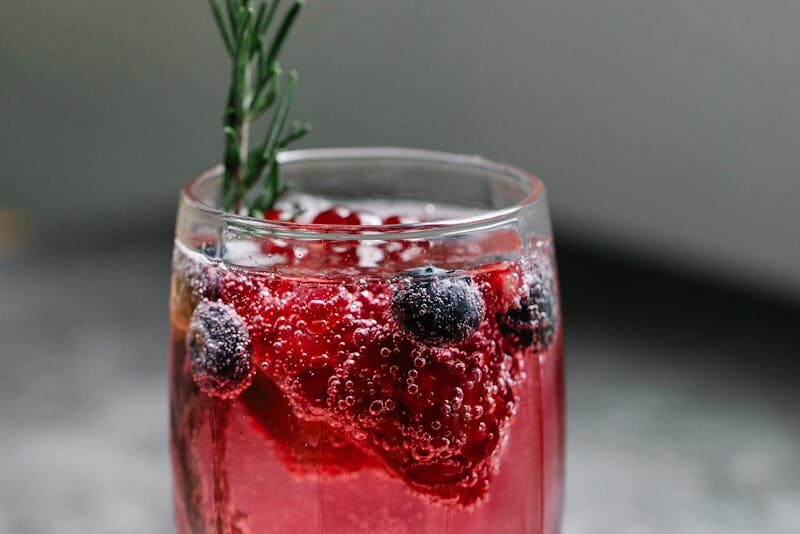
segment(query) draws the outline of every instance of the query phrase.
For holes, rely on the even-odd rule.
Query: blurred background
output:
[[[800,3],[792,0],[676,0],[671,2],[542,0],[477,1],[309,0],[284,56],[284,65],[298,67],[302,79],[294,116],[315,123],[306,146],[400,145],[478,154],[533,170],[548,186],[559,250],[567,333],[569,406],[568,496],[564,533],[800,533],[800,219],[797,208],[800,197]],[[221,117],[230,70],[206,3],[193,0],[118,2],[52,0],[5,3],[0,7],[0,161],[0,532],[170,532],[171,524],[166,431],[166,312],[172,224],[179,186],[221,158]]]

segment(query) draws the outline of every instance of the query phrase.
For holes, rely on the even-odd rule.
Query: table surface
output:
[[[739,298],[690,285],[677,287],[652,275],[629,275],[622,263],[599,268],[584,256],[562,258],[568,357],[568,482],[565,534],[755,533],[794,534],[800,531],[800,418],[800,381],[797,374],[798,335],[794,332],[797,316],[766,301]],[[166,431],[167,421],[165,368],[169,250],[143,243],[120,250],[90,250],[0,260],[0,339],[0,459],[0,533],[171,533],[171,500]]]

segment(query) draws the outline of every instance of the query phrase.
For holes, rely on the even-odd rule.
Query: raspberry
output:
[[[350,433],[353,438],[372,448],[394,472],[419,491],[441,501],[457,502],[465,506],[473,504],[485,495],[489,482],[497,468],[497,458],[515,410],[517,399],[514,390],[521,377],[521,355],[513,356],[504,353],[493,340],[488,325],[459,347],[433,348],[418,343],[399,333],[390,325],[380,325],[370,331],[359,352],[353,352],[329,380],[327,405],[332,412],[329,423]]]
[[[498,269],[475,275],[475,282],[481,289],[487,309],[498,310],[506,310],[510,308],[519,306],[521,295],[524,291],[524,275],[521,268],[517,264],[506,265],[503,269]]]
[[[281,316],[274,322],[274,342],[268,358],[271,367],[268,371],[285,389],[299,410],[310,415],[319,415],[320,410],[324,409],[327,383],[335,367],[347,355],[343,347],[353,343],[352,338],[357,327],[365,321],[355,319],[359,314],[359,305],[343,287],[322,286],[315,288],[308,288],[286,297]]]
[[[480,293],[470,277],[448,277],[446,271],[432,267],[412,271],[395,294],[392,305],[392,309],[395,319],[400,327],[417,340],[430,345],[439,345],[463,341],[476,330],[485,314],[485,307]]]
[[[223,285],[223,300],[230,302],[247,318],[253,338],[254,358],[258,368],[275,381],[288,396],[297,412],[307,417],[319,417],[325,406],[327,383],[336,366],[347,357],[348,350],[357,346],[358,331],[375,325],[377,316],[382,316],[387,302],[386,297],[378,296],[366,289],[357,290],[339,285],[316,285],[294,284],[278,279],[254,277],[239,277],[233,273]]]
[[[333,475],[354,472],[375,463],[374,459],[352,444],[339,433],[322,422],[304,420],[297,417],[294,413],[287,398],[273,382],[261,373],[257,373],[252,385],[241,395],[240,399],[253,421],[254,426],[274,442],[285,463],[296,473],[316,475],[321,469],[324,473]]]
[[[192,315],[186,337],[187,349],[190,359],[193,377],[199,388],[210,395],[225,398],[234,397],[250,385],[252,378],[252,350],[249,333],[243,321],[233,308],[224,304],[205,301],[199,304]]]

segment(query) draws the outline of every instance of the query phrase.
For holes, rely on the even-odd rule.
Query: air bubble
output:
[[[353,341],[357,344],[361,345],[367,340],[368,334],[368,330],[362,328],[358,328],[353,333]]]
[[[370,404],[369,411],[373,416],[378,416],[383,412],[384,406],[383,401],[379,400],[375,400]]]
[[[420,461],[424,461],[429,459],[432,455],[432,451],[429,449],[421,447],[413,447],[412,450],[412,455],[416,460]]]

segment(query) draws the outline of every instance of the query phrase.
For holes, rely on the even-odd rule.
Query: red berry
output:
[[[275,209],[271,209],[264,213],[264,220],[271,220],[275,221],[286,220],[285,217],[286,214],[281,210]]]
[[[475,282],[481,289],[484,300],[488,307],[498,310],[507,310],[510,308],[518,306],[524,290],[524,275],[519,265],[513,264],[502,268],[479,274],[475,276]]]
[[[485,495],[489,482],[497,468],[497,454],[506,434],[518,400],[514,391],[521,379],[521,355],[504,354],[492,338],[487,326],[459,347],[433,348],[421,345],[398,333],[393,325],[381,324],[369,331],[360,351],[352,353],[330,379],[327,404],[332,413],[331,421],[371,448],[412,487],[436,498],[470,505]]]
[[[325,241],[324,248],[327,253],[325,260],[326,266],[336,266],[338,267],[359,265],[358,248],[359,245],[357,241]],[[313,224],[318,224],[332,226],[345,225],[356,226],[365,224],[365,219],[369,220],[369,215],[359,213],[343,207],[334,207],[318,214],[313,220]]]
[[[360,219],[358,214],[344,207],[335,207],[319,213],[313,218],[313,224],[330,225],[360,225]]]
[[[312,224],[332,225],[371,226],[382,224],[382,220],[377,216],[371,213],[362,211],[354,211],[344,207],[338,206],[321,212],[314,217]]]
[[[294,414],[287,398],[273,382],[261,373],[257,373],[252,386],[243,393],[240,398],[247,411],[253,419],[254,426],[275,442],[284,461],[291,470],[300,473],[317,474],[320,469],[327,474],[337,474],[353,472],[375,463],[374,459],[349,442],[346,438],[323,422],[304,420]]]

